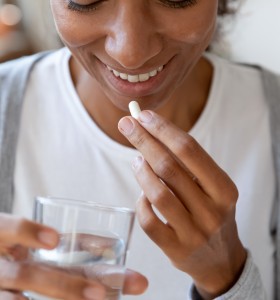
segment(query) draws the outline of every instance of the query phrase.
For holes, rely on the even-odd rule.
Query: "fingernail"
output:
[[[123,288],[125,277],[124,271],[122,268],[118,267],[114,268],[116,269],[113,268],[113,270],[108,270],[104,272],[101,282],[107,287],[108,287],[111,289],[120,290]]]
[[[90,286],[88,287],[86,287],[83,292],[83,297],[84,295],[85,299],[92,300],[103,300],[105,297],[105,291],[99,288],[95,288]]]
[[[139,156],[135,158],[132,163],[132,166],[134,170],[138,170],[141,166],[143,162],[143,157],[141,156]]]
[[[122,118],[119,123],[119,128],[125,135],[129,135],[133,132],[134,126],[134,125],[130,119],[125,117],[126,118]]]
[[[139,120],[144,123],[148,123],[151,122],[151,121],[153,117],[152,113],[148,111],[142,111],[139,116]]]
[[[56,245],[58,240],[57,235],[55,233],[48,231],[42,231],[38,233],[38,237],[39,241],[40,241],[46,245],[52,247]]]

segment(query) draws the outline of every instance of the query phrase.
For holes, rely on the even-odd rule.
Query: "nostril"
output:
[[[125,69],[130,70],[140,69],[144,65],[149,61],[161,53],[162,47],[153,43],[138,37],[129,38],[125,34],[121,34],[117,37],[108,37],[105,42],[105,50],[108,55],[121,66]]]

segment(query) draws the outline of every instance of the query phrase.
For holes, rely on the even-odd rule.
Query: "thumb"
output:
[[[128,269],[127,271],[126,269],[124,284],[123,290],[123,294],[136,295],[143,294],[148,287],[148,281],[146,277],[139,273]]]

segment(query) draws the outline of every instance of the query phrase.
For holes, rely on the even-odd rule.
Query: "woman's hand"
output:
[[[205,299],[212,298],[228,290],[237,280],[242,270],[246,260],[246,252],[239,239],[235,218],[235,208],[238,195],[237,188],[226,173],[221,169],[192,137],[152,111],[143,111],[140,115],[138,122],[131,117],[124,117],[119,124],[119,128],[133,146],[141,152],[144,158],[138,157],[133,163],[134,172],[143,192],[138,202],[137,212],[140,224],[149,237],[162,249],[176,267],[192,276],[198,291]],[[154,212],[153,206],[160,212],[161,218]]]
[[[105,299],[105,289],[103,285],[96,281],[90,280],[76,274],[70,273],[60,269],[38,264],[28,260],[28,248],[34,248],[53,249],[57,245],[59,238],[57,232],[52,229],[36,223],[5,214],[0,213],[0,299],[26,299],[21,293],[27,290],[55,298],[71,300],[86,299],[91,299],[100,300]],[[143,293],[147,286],[147,280],[141,274],[131,271],[127,271],[125,280],[124,293],[131,294],[138,294]]]

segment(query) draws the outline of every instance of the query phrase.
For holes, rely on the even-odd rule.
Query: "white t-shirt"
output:
[[[131,161],[139,154],[136,150],[125,147],[112,140],[104,134],[88,115],[77,94],[70,76],[69,67],[70,52],[66,49],[62,49],[48,56],[35,66],[28,85],[23,108],[17,153],[14,179],[15,197],[13,213],[30,218],[32,214],[33,199],[37,195],[48,195],[67,198],[89,200],[133,208],[140,193],[140,189],[134,178],[131,168]],[[236,215],[240,236],[244,245],[251,250],[255,262],[259,268],[269,299],[273,299],[273,261],[274,245],[269,232],[269,225],[275,191],[275,184],[269,124],[269,112],[265,101],[260,74],[257,70],[234,65],[213,55],[207,54],[214,67],[214,77],[207,105],[197,122],[190,132],[231,177],[237,185],[240,193]],[[150,286],[146,293],[138,298],[142,300],[185,300],[192,281],[190,277],[174,268],[162,252],[145,234],[136,221],[127,266],[141,272],[149,278]],[[125,296],[124,299],[136,299],[131,296]]]

